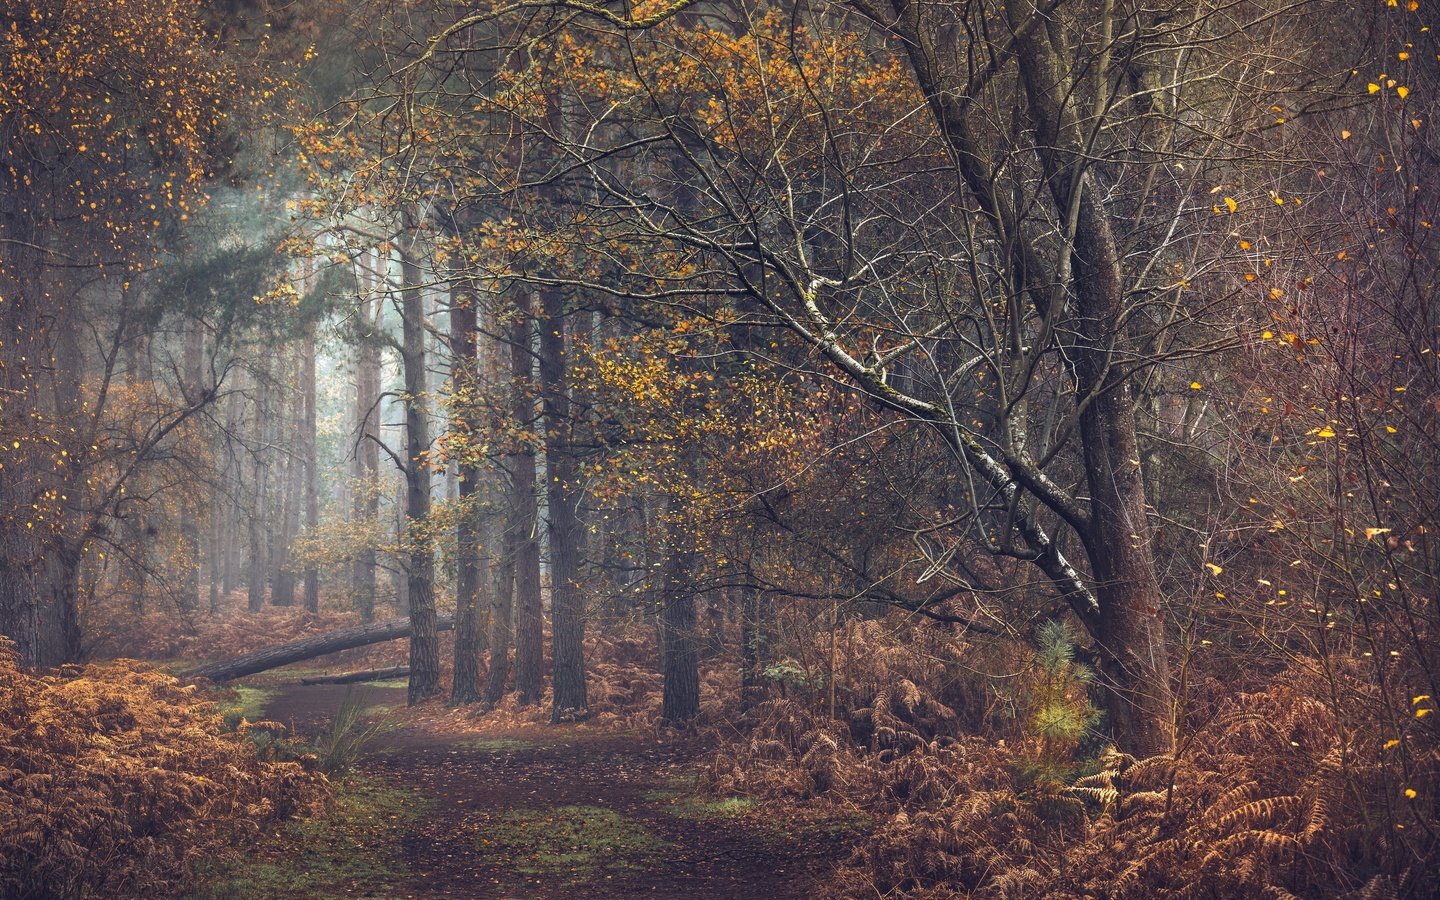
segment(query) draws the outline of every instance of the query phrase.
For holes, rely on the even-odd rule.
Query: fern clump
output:
[[[242,731],[226,732],[216,706],[196,688],[137,664],[121,662],[65,669],[60,675],[34,676],[18,669],[13,651],[0,645],[0,879],[0,897],[136,896],[183,880],[190,861],[232,845],[239,837],[318,804],[325,795],[325,777],[296,763],[262,762]]]

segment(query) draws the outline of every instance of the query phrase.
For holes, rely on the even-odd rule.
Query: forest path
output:
[[[196,896],[209,897],[354,897],[597,898],[646,896],[672,898],[795,898],[812,896],[855,838],[854,821],[776,823],[740,799],[715,798],[699,792],[696,760],[702,749],[694,741],[659,740],[652,734],[601,734],[559,726],[480,734],[444,735],[406,729],[383,735],[360,759],[353,774],[339,782],[336,810],[322,819],[294,826],[252,860]],[[266,704],[265,717],[292,724],[300,734],[324,730],[346,692],[343,686],[282,686]],[[365,702],[380,707],[404,704],[404,688],[371,687]]]

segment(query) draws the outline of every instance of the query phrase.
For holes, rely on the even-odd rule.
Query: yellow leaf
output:
[[[1416,710],[1415,714],[1417,718],[1422,718],[1427,715],[1431,714],[1435,710],[1428,708],[1424,708]]]
[[[1240,249],[1247,251],[1251,249],[1252,247],[1251,243],[1246,240],[1240,240],[1239,245]]]
[[[1233,198],[1227,196],[1222,199],[1223,201],[1231,213],[1235,213],[1238,208],[1238,203]]]
[[[1262,333],[1262,339],[1269,340],[1274,337],[1274,331],[1267,330]]]
[[[1401,742],[1397,739],[1390,739],[1383,744],[1383,749],[1389,750],[1398,745]]]
[[[1205,566],[1213,576],[1217,576],[1223,572],[1223,568],[1220,566],[1206,561]]]
[[[1417,791],[1412,788],[1406,788],[1404,792],[1406,797],[1409,799],[1415,799],[1417,796]]]
[[[1409,92],[1408,87],[1402,85],[1397,88],[1396,92],[1400,99],[1404,99],[1408,96]]]
[[[1279,288],[1272,288],[1269,293],[1269,299],[1273,301],[1282,298],[1285,292]]]
[[[1382,534],[1390,533],[1393,529],[1386,527],[1388,528],[1367,528],[1364,530],[1366,539],[1370,540]]]
[[[1190,388],[1193,390],[1200,390],[1203,386],[1200,382],[1196,381],[1192,381],[1190,384]]]
[[[1367,85],[1368,93],[1373,94],[1381,90],[1380,85],[1372,82]]]
[[[1415,696],[1412,700],[1412,705],[1418,704],[1426,700],[1432,699],[1431,695],[1425,694]]]
[[[1328,425],[1318,430],[1317,435],[1318,437],[1326,439],[1333,438],[1336,436],[1336,432]]]
[[[1351,136],[1352,133],[1348,130],[1342,130],[1341,134],[1342,140],[1348,140]]]

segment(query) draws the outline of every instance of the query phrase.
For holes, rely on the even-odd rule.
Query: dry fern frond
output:
[[[182,880],[189,860],[232,843],[238,836],[318,802],[324,795],[324,778],[293,763],[263,763],[241,734],[224,732],[215,705],[193,688],[168,675],[128,663],[68,668],[56,676],[33,676],[17,670],[13,653],[0,647],[0,823],[0,896],[135,894]],[[252,723],[248,728],[279,727],[272,723]]]

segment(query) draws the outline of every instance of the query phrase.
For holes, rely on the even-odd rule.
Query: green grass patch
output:
[[[674,817],[696,821],[744,818],[757,810],[754,802],[747,797],[715,797],[696,792],[693,788],[673,786],[645,793],[646,800],[660,810]]]
[[[538,742],[516,737],[494,737],[492,738],[476,738],[456,742],[456,746],[463,749],[484,752],[509,752],[533,748],[540,746]]]
[[[609,809],[595,806],[561,806],[550,808],[516,809],[503,815],[477,836],[480,848],[520,874],[556,878],[575,884],[592,881],[601,876],[616,876],[658,864],[669,844],[650,833],[639,823]]]
[[[417,792],[374,777],[357,775],[336,780],[332,809],[318,818],[288,823],[245,860],[228,860],[199,867],[203,885],[184,896],[190,900],[238,900],[252,898],[295,898],[334,896],[384,898],[394,896],[411,875],[401,855],[402,838],[409,826],[429,808],[432,802]]]
[[[263,721],[265,709],[276,693],[274,688],[239,685],[229,689],[230,697],[220,699],[220,711],[228,726],[233,727],[237,725],[242,717],[250,722]]]

